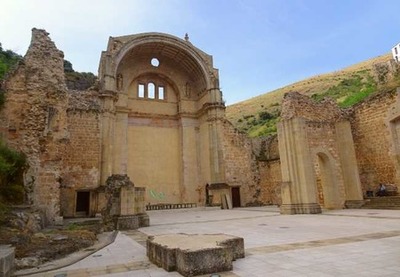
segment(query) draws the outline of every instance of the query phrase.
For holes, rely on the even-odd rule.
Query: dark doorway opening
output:
[[[241,207],[240,194],[240,187],[233,187],[231,188],[232,198],[232,206],[233,208],[237,207]]]
[[[76,214],[74,214],[78,217],[85,217],[89,215],[90,203],[90,192],[88,191],[78,191],[76,197]]]

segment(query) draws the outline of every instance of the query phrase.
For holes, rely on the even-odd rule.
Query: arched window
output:
[[[156,99],[163,100],[164,100],[164,88],[163,86],[159,86],[158,89],[158,98]]]
[[[137,97],[140,98],[148,99],[153,100],[162,100],[162,101],[166,100],[166,89],[164,84],[152,81],[148,82],[144,81],[140,81],[138,84],[137,89]]]
[[[143,84],[139,84],[138,87],[138,97],[140,98],[144,98],[145,96],[145,85]]]
[[[155,88],[156,88],[154,83],[150,82],[150,84],[149,82],[147,87],[148,93],[148,98],[151,99],[155,99]]]

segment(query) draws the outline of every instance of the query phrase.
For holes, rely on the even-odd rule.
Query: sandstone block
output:
[[[177,271],[184,276],[192,276],[232,270],[232,261],[239,258],[244,258],[244,242],[243,238],[222,234],[206,234],[202,235],[192,234],[167,234],[169,235],[150,236],[147,241],[147,255],[151,262],[168,271]]]

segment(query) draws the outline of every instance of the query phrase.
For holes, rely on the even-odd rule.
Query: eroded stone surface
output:
[[[194,276],[202,274],[212,273],[230,270],[232,269],[232,261],[239,258],[244,258],[244,242],[243,238],[224,234],[204,234],[200,235],[194,234],[165,234],[167,235],[152,236],[147,239],[147,255],[151,262],[163,268],[168,271],[177,271],[184,276]]]

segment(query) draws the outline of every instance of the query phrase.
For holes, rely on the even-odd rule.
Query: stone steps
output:
[[[398,196],[388,196],[386,197],[370,197],[365,199],[365,203],[362,207],[362,208],[369,209],[387,209],[400,210],[400,197]]]

